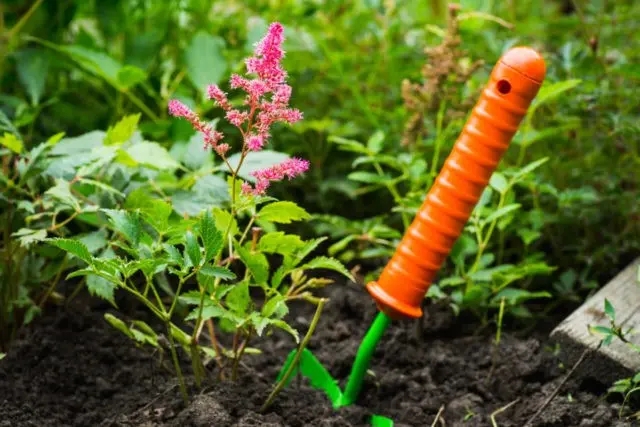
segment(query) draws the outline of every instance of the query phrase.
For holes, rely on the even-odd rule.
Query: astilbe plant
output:
[[[73,255],[89,266],[69,276],[92,276],[133,296],[162,321],[166,329],[166,339],[162,339],[150,326],[139,320],[126,322],[111,314],[105,316],[107,321],[141,345],[155,347],[161,351],[168,346],[183,396],[187,401],[187,393],[176,349],[179,344],[191,360],[197,386],[204,380],[206,366],[210,361],[217,365],[219,378],[237,378],[241,358],[252,350],[248,345],[252,337],[265,335],[275,328],[288,332],[299,342],[298,332],[284,320],[288,312],[288,303],[294,300],[304,300],[317,306],[314,326],[325,300],[313,295],[313,290],[332,282],[327,279],[308,275],[307,270],[330,269],[350,278],[350,274],[340,262],[332,258],[320,256],[306,260],[324,239],[303,240],[297,235],[276,231],[276,224],[286,224],[311,218],[304,209],[289,201],[278,201],[266,194],[272,182],[296,177],[309,169],[307,160],[292,158],[251,172],[252,183],[240,179],[242,166],[250,155],[259,156],[271,138],[271,128],[278,122],[293,124],[302,119],[302,112],[288,106],[292,89],[286,82],[287,75],[282,66],[284,30],[281,24],[275,22],[255,48],[255,55],[246,60],[247,76],[231,75],[230,87],[246,92],[242,108],[234,108],[223,90],[214,84],[208,87],[209,98],[225,111],[226,120],[239,130],[242,140],[237,146],[188,107],[176,100],[169,101],[169,114],[189,121],[203,136],[205,149],[213,151],[228,169],[229,209],[209,208],[198,218],[177,215],[163,198],[155,198],[142,187],[127,194],[126,210],[103,209],[115,234],[110,244],[122,253],[104,258],[93,256],[79,240],[55,239],[49,242]],[[232,344],[227,348],[218,340],[218,329],[233,333]],[[177,317],[190,325],[190,334],[175,323]],[[251,288],[263,290],[260,297],[252,298]],[[281,261],[276,269],[268,259]],[[310,327],[303,345],[313,331]],[[177,281],[175,290],[169,285]],[[234,161],[229,157],[235,150]]]

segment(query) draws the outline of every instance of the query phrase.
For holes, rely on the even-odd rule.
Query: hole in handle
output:
[[[511,92],[511,84],[506,80],[499,80],[497,83],[497,89],[501,94],[505,95]]]

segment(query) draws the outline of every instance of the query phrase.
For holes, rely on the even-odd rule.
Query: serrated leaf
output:
[[[290,254],[294,252],[298,249],[303,246],[303,242],[299,236],[286,234],[283,232],[271,232],[263,235],[260,239],[258,245],[258,251],[265,253],[276,253],[284,255]]]
[[[503,217],[519,209],[522,205],[515,203],[503,207],[492,212],[484,221],[486,223],[490,223]]]
[[[608,335],[612,334],[613,331],[608,327],[597,325],[595,326],[589,326],[589,330],[593,333]]]
[[[120,86],[123,90],[127,90],[146,80],[146,73],[141,69],[135,66],[131,65],[126,65],[118,70],[117,75],[117,80]]]
[[[104,278],[94,274],[87,274],[86,284],[87,288],[90,294],[101,298],[106,300],[115,306],[114,293],[116,287],[113,283],[109,281]]]
[[[77,257],[88,264],[92,264],[92,258],[90,253],[86,246],[79,241],[72,239],[56,238],[54,239],[48,239],[47,242],[51,245],[59,248]]]
[[[294,337],[296,343],[299,343],[299,335],[297,331],[287,323],[285,321],[278,319],[272,320],[274,319],[270,319],[269,324],[270,324],[283,330],[287,332]]]
[[[392,179],[389,175],[379,175],[376,173],[361,171],[357,171],[349,174],[347,177],[350,180],[370,184],[378,184],[382,185],[386,183]]]
[[[25,228],[21,228],[10,236],[18,239],[22,247],[28,248],[35,243],[43,241],[47,238],[47,230],[34,230]]]
[[[616,316],[615,308],[613,306],[609,300],[605,298],[604,303],[604,311],[608,318],[613,322],[615,322]]]
[[[554,83],[547,83],[543,84],[536,97],[534,101],[534,106],[536,108],[556,98],[563,93],[576,87],[581,83],[581,79],[569,79],[571,80],[562,81]]]
[[[13,133],[5,132],[3,136],[0,139],[0,145],[5,147],[17,154],[20,154],[23,150],[23,144],[21,140],[17,138]]]
[[[191,231],[187,231],[185,237],[185,249],[186,253],[190,260],[193,266],[199,266],[202,260],[200,248],[197,238]]]
[[[361,143],[357,141],[336,136],[331,135],[333,136],[329,136],[328,141],[339,145],[339,149],[343,151],[347,151],[359,153],[364,154],[370,154],[369,150]]]
[[[145,166],[155,170],[168,171],[172,171],[180,167],[179,163],[175,160],[174,160],[166,149],[160,145],[154,142],[143,141],[132,145],[124,151],[128,156],[132,160],[137,164]]]
[[[263,306],[261,312],[262,315],[269,318],[272,317],[280,319],[287,315],[289,311],[285,298],[281,295],[277,294],[268,300]]]
[[[546,298],[550,298],[553,296],[551,294],[545,291],[531,292],[526,290],[518,289],[514,289],[508,288],[502,290],[496,294],[492,300],[494,303],[498,303],[504,298],[509,305],[517,305],[532,299]]]
[[[240,315],[244,315],[247,311],[251,300],[250,298],[248,282],[246,280],[235,285],[229,292],[226,296],[225,301],[228,307],[234,312]]]
[[[321,269],[326,269],[334,271],[340,273],[348,279],[354,282],[354,279],[352,275],[341,262],[334,258],[321,256],[313,259],[307,263],[298,268],[302,270]]]
[[[107,146],[116,145],[120,145],[130,140],[137,128],[141,115],[140,113],[126,116],[123,118],[113,126],[108,129],[104,140],[103,144]]]
[[[200,91],[204,92],[208,84],[218,84],[224,76],[227,70],[227,63],[223,55],[223,50],[225,46],[224,40],[201,30],[196,33],[191,40],[185,52],[184,59],[185,61],[187,74],[196,88]]]
[[[493,189],[500,193],[505,193],[508,188],[508,184],[507,180],[503,174],[499,172],[494,172],[491,177],[489,183]]]
[[[44,92],[46,80],[49,68],[49,57],[44,49],[32,48],[29,48],[18,51],[14,56],[16,60],[16,70],[20,81],[29,95],[32,105],[38,105]]]
[[[547,157],[545,157],[538,160],[532,162],[517,171],[513,179],[518,180],[530,173],[541,166],[546,163],[550,159]]]
[[[253,277],[256,283],[260,285],[266,284],[269,276],[269,264],[264,254],[258,252],[254,253],[251,252],[247,249],[238,245],[237,250],[241,260],[245,265]]]
[[[217,318],[224,317],[226,312],[222,307],[211,305],[209,305],[202,308],[202,316],[201,321],[205,321],[213,318]],[[185,320],[196,320],[198,317],[200,311],[198,307],[196,307],[186,316]]]
[[[121,320],[113,315],[109,313],[105,313],[104,316],[105,320],[112,326],[123,333],[130,338],[134,339],[133,333],[129,329],[127,325]]]
[[[205,251],[204,262],[208,262],[215,258],[221,250],[223,245],[223,236],[216,226],[216,222],[208,209],[200,220],[200,234],[203,241]]]
[[[111,224],[115,230],[123,235],[133,246],[137,246],[139,244],[141,235],[141,225],[139,217],[137,213],[120,210],[104,209],[103,210],[109,218]]]
[[[71,193],[70,184],[68,181],[61,179],[56,179],[56,184],[45,192],[45,195],[58,201],[62,204],[68,206],[77,212],[81,210],[81,208],[78,199]]]
[[[228,233],[230,237],[231,236],[236,236],[239,232],[238,226],[235,218],[227,211],[223,210],[219,208],[213,208],[213,215],[215,219],[215,223],[218,230],[220,230],[224,233]]]
[[[378,130],[370,137],[367,143],[367,147],[371,152],[375,153],[379,153],[382,149],[384,145],[385,133],[380,130]]]
[[[294,203],[289,201],[279,201],[267,205],[262,208],[257,215],[261,220],[275,223],[288,224],[294,221],[298,221],[308,219],[311,217],[305,210]]]
[[[236,275],[231,271],[225,267],[215,266],[203,266],[199,272],[207,277],[219,278],[223,280],[232,280],[236,279]]]
[[[125,203],[125,207],[130,210],[139,210],[146,222],[150,224],[154,229],[160,233],[166,233],[169,228],[169,218],[172,212],[171,206],[164,201],[150,196],[145,188],[140,188],[135,190],[128,195]]]
[[[79,178],[78,182],[89,185],[107,192],[117,195],[121,197],[125,197],[125,195],[120,191],[105,183],[85,178]]]
[[[295,256],[295,261],[292,265],[293,268],[297,265],[313,251],[323,242],[328,239],[326,237],[320,237],[322,238],[313,239],[305,241],[304,245],[300,250],[295,253],[294,258]]]

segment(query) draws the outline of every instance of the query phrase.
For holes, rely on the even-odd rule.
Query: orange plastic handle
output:
[[[529,47],[515,47],[505,53],[493,69],[490,79],[429,193],[414,220],[405,234],[395,253],[384,269],[378,281],[369,283],[367,289],[377,302],[379,309],[393,318],[419,318],[422,314],[421,304],[431,283],[462,231],[490,178],[500,161],[528,108],[543,82],[546,71],[545,62],[539,53]]]

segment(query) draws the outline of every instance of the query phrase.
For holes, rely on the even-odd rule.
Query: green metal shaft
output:
[[[345,390],[336,406],[338,407],[350,405],[356,400],[359,394],[371,359],[378,343],[391,322],[391,318],[382,312],[379,312],[371,326],[362,341],[353,364],[352,368]]]

